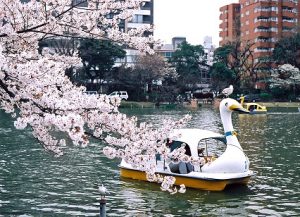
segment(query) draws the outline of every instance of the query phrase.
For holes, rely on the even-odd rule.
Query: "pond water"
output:
[[[188,189],[186,193],[171,195],[160,190],[159,185],[151,183],[120,178],[118,167],[119,161],[107,159],[101,151],[104,144],[92,144],[86,148],[67,146],[64,157],[56,158],[49,153],[43,150],[42,146],[34,139],[29,130],[16,130],[11,119],[4,113],[0,111],[0,216],[99,216],[99,205],[97,187],[101,182],[107,187],[110,193],[107,197],[107,216],[222,216],[300,216],[300,210],[300,123],[300,112],[278,111],[273,111],[265,115],[233,115],[233,124],[239,133],[238,137],[240,142],[251,162],[250,168],[255,171],[255,175],[247,187],[241,187],[229,188],[221,192],[213,192]],[[178,119],[189,112],[193,118],[187,127],[199,127],[223,133],[222,126],[218,111],[213,108],[204,107],[196,110],[171,110],[155,109],[121,110],[129,115],[135,115],[142,121],[152,122],[158,126],[164,118]]]

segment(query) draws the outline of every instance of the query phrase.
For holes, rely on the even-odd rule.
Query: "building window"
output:
[[[255,41],[256,42],[272,42],[272,43],[276,42],[276,39],[271,37],[266,37],[260,36],[256,38]]]
[[[261,16],[256,18],[255,17],[254,22],[269,22],[273,21],[274,22],[278,22],[278,18],[276,17],[267,17]]]
[[[277,12],[278,11],[278,7],[272,6],[273,7],[263,6],[258,6],[260,7],[256,7],[254,10],[255,14],[257,12],[265,11],[264,12],[274,11]]]
[[[265,47],[258,47],[254,49],[254,52],[272,52],[274,49],[275,48]]]
[[[143,15],[134,15],[131,22],[134,23],[143,23]]]
[[[172,56],[172,52],[165,52],[164,55],[166,58],[171,58]]]
[[[284,32],[289,32],[293,31],[293,28],[284,26],[282,28],[283,33]]]
[[[278,28],[276,27],[271,27],[257,26],[259,27],[255,28],[254,32],[278,32]]]
[[[282,17],[282,21],[285,22],[296,23],[297,21],[297,19],[288,17]]]
[[[286,7],[282,7],[282,11],[284,12],[297,13],[297,9],[296,8]]]

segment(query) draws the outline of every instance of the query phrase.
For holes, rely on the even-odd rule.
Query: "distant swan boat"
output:
[[[240,102],[243,107],[250,112],[248,113],[251,114],[265,114],[267,113],[267,109],[266,106],[264,106],[254,102],[246,103],[244,103],[245,97],[243,96],[240,97]]]

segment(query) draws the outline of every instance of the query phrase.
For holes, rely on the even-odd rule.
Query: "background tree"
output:
[[[286,37],[279,40],[275,45],[272,56],[276,63],[281,64],[290,64],[298,68],[300,68],[300,33],[298,33],[290,37]]]
[[[163,94],[162,91],[164,90],[163,86],[166,87],[171,80],[176,80],[177,76],[176,71],[168,66],[163,57],[157,54],[151,55],[141,55],[137,57],[135,66],[131,68],[129,67],[123,66],[114,69],[113,76],[112,78],[114,81],[113,89],[126,89],[130,93],[131,99],[138,100],[144,100],[148,98],[150,100],[155,101],[155,98],[157,98],[157,94]]]
[[[235,75],[236,75],[233,70],[229,69],[223,62],[215,62],[210,69],[210,74],[212,86],[214,90],[219,91],[221,90],[229,84],[233,84],[235,79]]]
[[[123,58],[126,56],[126,52],[119,45],[115,44],[110,41],[106,40],[89,39],[85,39],[80,41],[80,45],[78,49],[79,51],[79,55],[82,60],[83,66],[83,71],[86,75],[86,79],[90,79],[92,85],[97,78],[97,80],[101,87],[114,65],[117,58]],[[92,87],[87,86],[89,90]],[[102,92],[102,88],[101,90],[100,92]]]
[[[138,56],[137,61],[135,65],[134,70],[135,71],[137,80],[140,82],[140,86],[144,91],[144,93],[151,93],[153,89],[153,86],[156,86],[161,84],[165,77],[170,76],[170,72],[164,59],[161,55],[155,54],[151,55],[142,55]]]
[[[109,88],[110,88],[110,91],[117,90],[126,90],[129,92],[130,96],[131,98],[132,96],[131,92],[137,92],[136,84],[136,80],[134,78],[134,73],[132,68],[131,67],[127,67],[126,64],[122,64],[121,66],[113,68],[109,78],[110,79],[113,81]]]
[[[197,88],[196,84],[202,83],[203,76],[206,78],[208,67],[206,63],[207,59],[202,45],[192,45],[184,41],[179,45],[177,50],[173,54],[170,60],[171,65],[175,68],[178,74],[180,83],[178,83],[182,90],[186,89],[193,90]]]
[[[252,47],[254,43],[248,42],[241,43],[241,41],[239,40],[228,42],[228,43],[216,49],[214,53],[214,59],[215,63],[221,63],[224,65],[219,64],[213,68],[217,68],[226,66],[233,74],[230,78],[234,79],[230,82],[237,87],[243,86],[249,88],[253,88],[254,86],[253,84],[258,80],[256,69],[261,66],[261,62],[255,62]],[[228,73],[230,71],[224,70]]]

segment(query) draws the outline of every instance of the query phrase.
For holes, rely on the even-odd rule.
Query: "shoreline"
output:
[[[186,104],[179,104],[164,102],[160,103],[160,105],[156,107],[156,103],[151,102],[147,102],[127,101],[122,101],[120,107],[121,108],[132,108],[130,109],[137,108],[161,108],[172,109],[180,107],[181,108],[197,108],[197,107],[193,106],[193,107]],[[267,107],[268,108],[300,108],[300,102],[256,102],[259,104]],[[208,106],[214,106],[214,103],[200,103],[202,102],[198,103],[198,109],[199,108],[201,108],[203,106],[207,107]]]

